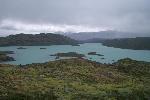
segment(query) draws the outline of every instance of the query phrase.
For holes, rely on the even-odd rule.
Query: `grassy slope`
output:
[[[147,100],[150,96],[150,81],[148,76],[150,75],[150,63],[140,62],[135,61],[128,59],[121,60],[114,65],[107,65],[99,64],[82,59],[70,59],[66,60],[60,60],[46,63],[42,64],[33,64],[20,67],[19,66],[5,65],[0,65],[0,98],[6,100],[4,99],[8,99],[21,100],[19,99],[28,100],[53,100],[57,99],[70,100],[128,100],[126,99],[133,100]],[[132,73],[139,73],[140,70],[140,75],[134,74]]]

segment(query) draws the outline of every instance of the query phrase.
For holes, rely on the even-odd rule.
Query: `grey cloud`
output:
[[[16,20],[29,23],[35,24],[39,24],[43,23],[47,24],[49,23],[62,25],[60,24],[75,25],[87,25],[95,27],[106,27],[121,31],[131,32],[138,33],[146,33],[150,32],[150,8],[149,3],[150,5],[150,0],[1,0],[0,3],[0,21],[2,21],[6,19]]]

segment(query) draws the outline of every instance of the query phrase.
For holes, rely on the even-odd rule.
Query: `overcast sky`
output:
[[[66,32],[93,32],[109,30],[113,30],[129,32],[140,34],[144,34],[146,33],[150,34],[150,0],[0,0],[0,33],[1,35],[10,33],[23,32],[55,32],[59,31]]]

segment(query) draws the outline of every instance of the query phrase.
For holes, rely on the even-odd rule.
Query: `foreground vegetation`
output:
[[[0,64],[0,99],[5,100],[150,100],[150,63],[142,62],[135,61],[130,59],[123,59],[113,64],[101,64],[83,59],[70,59],[54,61],[49,62],[41,64],[32,64],[21,66],[10,65],[6,65]]]

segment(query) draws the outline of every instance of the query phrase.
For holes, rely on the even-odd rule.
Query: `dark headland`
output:
[[[25,34],[21,33],[21,34],[14,35],[10,35],[6,37],[0,37],[0,46],[41,46],[56,45],[77,45],[78,43],[77,41],[70,38],[66,36],[58,34],[48,33],[32,34]]]

